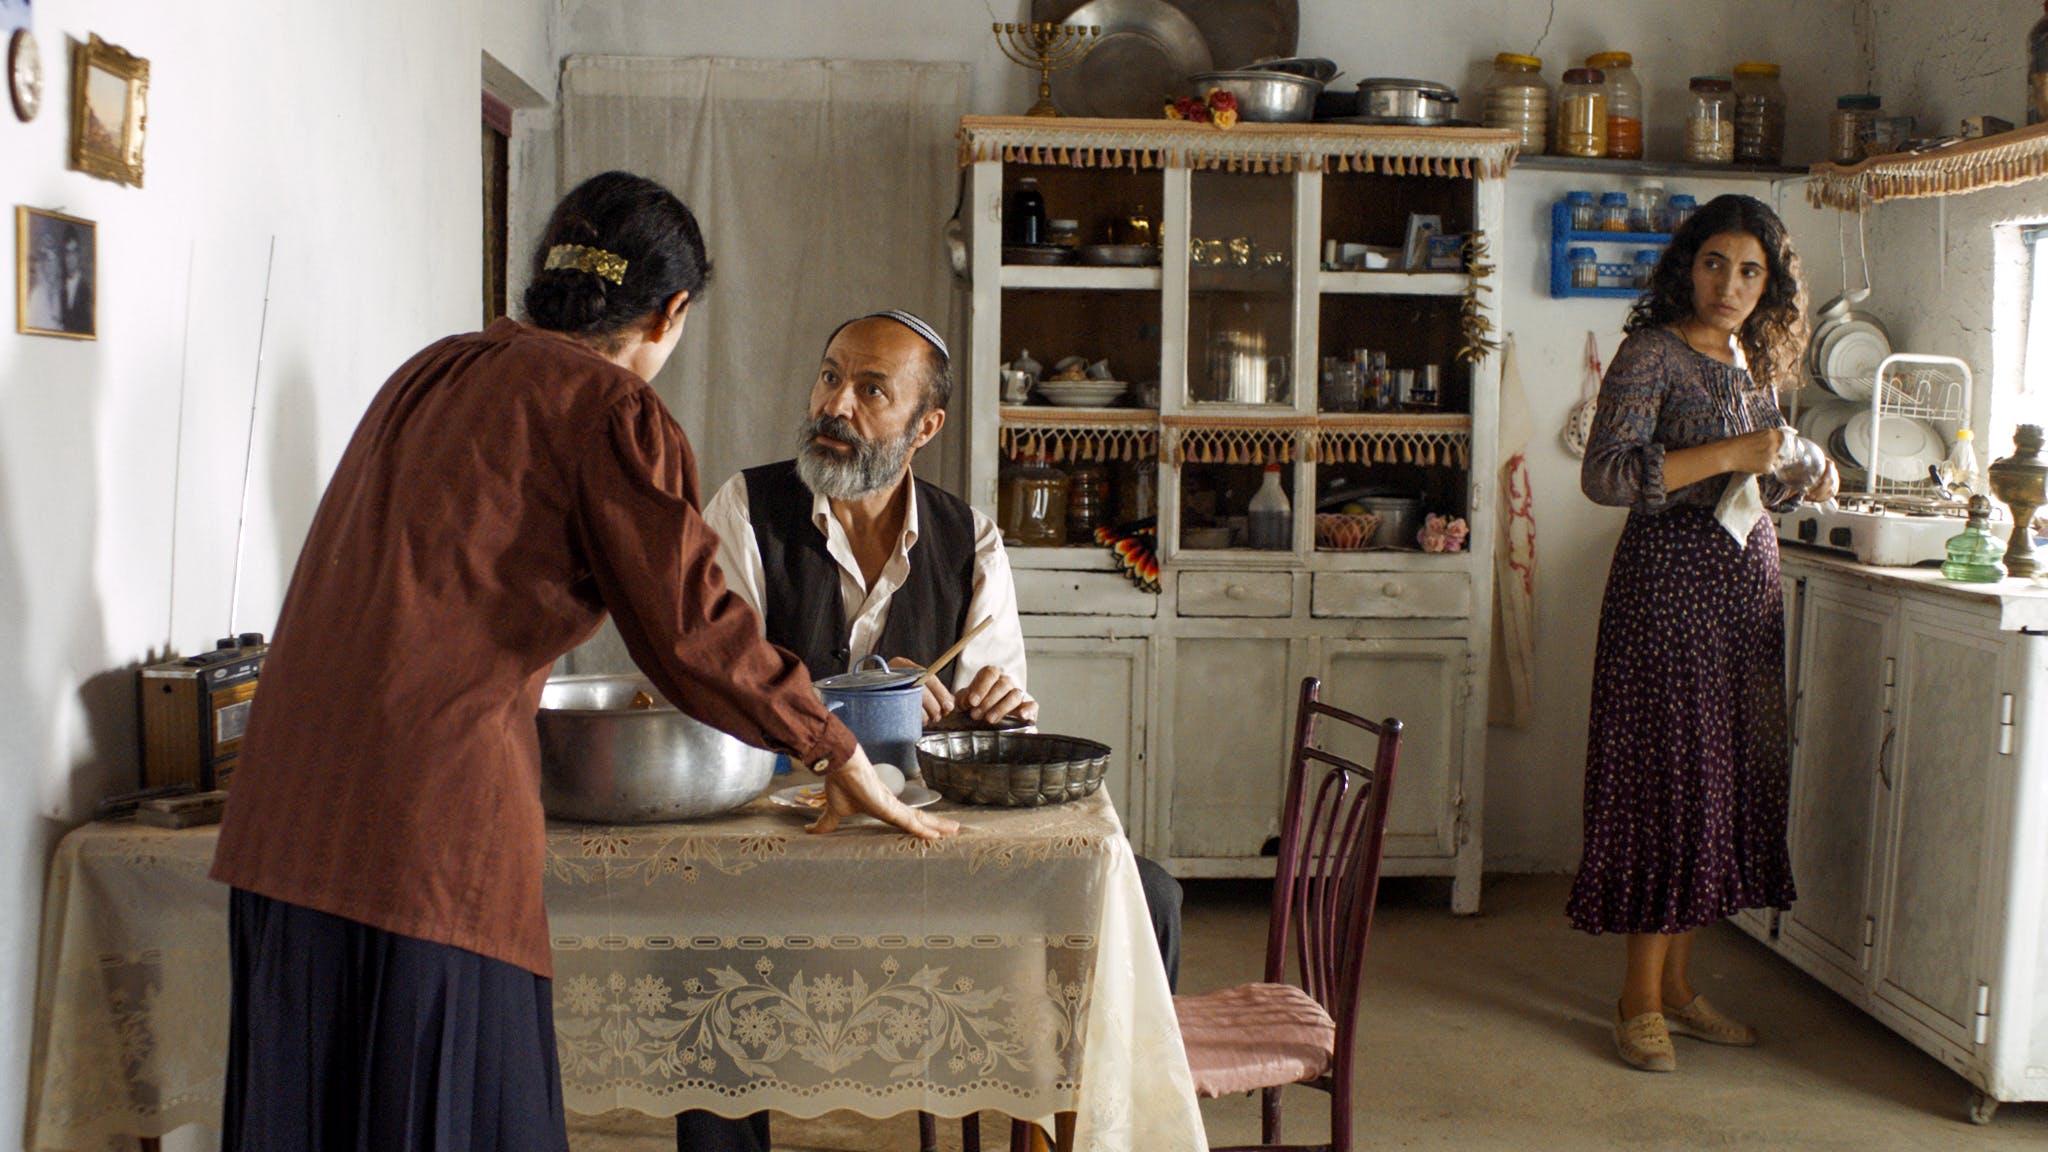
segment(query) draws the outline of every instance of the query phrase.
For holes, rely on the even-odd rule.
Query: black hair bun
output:
[[[571,333],[588,332],[605,316],[607,282],[595,273],[573,268],[555,268],[537,273],[524,292],[523,301],[527,313],[538,326],[555,331]]]

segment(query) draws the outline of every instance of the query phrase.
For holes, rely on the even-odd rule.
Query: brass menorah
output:
[[[1039,70],[1038,101],[1026,112],[1028,116],[1056,117],[1062,115],[1051,98],[1050,73],[1079,63],[1098,41],[1100,27],[1038,22],[1025,24],[1001,23],[993,25],[999,46],[1007,58],[1016,64]]]

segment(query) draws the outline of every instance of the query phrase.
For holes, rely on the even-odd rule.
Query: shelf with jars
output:
[[[1486,238],[1503,235],[1505,175],[1519,136],[1488,129],[1153,122],[966,117],[959,138],[968,180],[969,328],[962,398],[970,500],[1004,527],[1038,691],[1042,650],[1064,676],[1085,652],[1107,654],[1084,671],[1130,678],[1045,704],[1040,723],[1122,744],[1133,841],[1179,875],[1270,875],[1265,830],[1242,814],[1277,811],[1292,687],[1311,672],[1360,695],[1345,704],[1408,722],[1403,798],[1389,823],[1389,871],[1454,876],[1453,907],[1477,909],[1485,680],[1494,541],[1500,273],[1486,255]],[[1077,257],[1017,246],[1018,218],[1076,221]],[[1114,564],[1093,529],[1141,536],[1157,563],[1147,583]]]

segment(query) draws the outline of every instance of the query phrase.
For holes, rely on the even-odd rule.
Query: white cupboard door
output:
[[[1877,765],[1891,721],[1886,701],[1886,662],[1891,651],[1898,598],[1852,589],[1839,590],[1808,584],[1801,638],[1800,703],[1798,708],[1790,802],[1791,858],[1798,899],[1780,919],[1780,945],[1806,951],[1820,967],[1815,974],[1847,995],[1859,994],[1866,980],[1867,917],[1874,894],[1867,890],[1872,867],[1878,783]]]
[[[1395,718],[1403,723],[1402,737],[1390,800],[1385,847],[1386,857],[1447,857],[1455,855],[1462,837],[1459,825],[1465,720],[1471,675],[1469,649],[1459,640],[1330,640],[1324,641],[1321,700],[1372,720]],[[1348,726],[1327,725],[1321,745],[1328,751],[1369,765],[1374,756],[1373,738]]]
[[[1888,770],[1892,777],[1891,810],[1873,987],[1880,1017],[1887,1005],[1967,1052],[1974,1051],[1975,1020],[1984,970],[1986,915],[2000,854],[1987,846],[1998,844],[1996,804],[2007,788],[2003,776],[2008,759],[1999,754],[2004,640],[1976,619],[1910,600],[1905,606],[1898,645],[1897,735]]]
[[[1277,836],[1286,757],[1299,683],[1291,678],[1290,640],[1271,638],[1181,638],[1173,642],[1172,687],[1170,855],[1174,858],[1260,858],[1269,839]]]
[[[1113,749],[1104,783],[1134,845],[1144,852],[1146,825],[1143,793],[1149,641],[1143,638],[1026,638],[1028,690],[1039,704],[1038,730],[1100,741]]]

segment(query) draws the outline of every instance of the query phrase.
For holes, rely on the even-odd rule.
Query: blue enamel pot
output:
[[[873,762],[893,764],[907,776],[917,773],[916,743],[923,732],[922,671],[890,669],[881,655],[869,655],[857,663],[854,671],[815,681],[815,687],[827,709],[835,714],[854,734]]]

